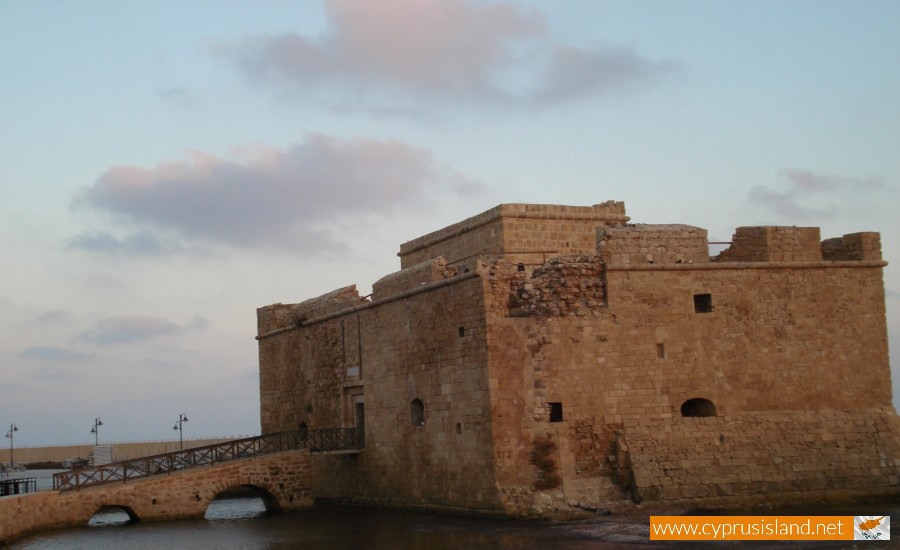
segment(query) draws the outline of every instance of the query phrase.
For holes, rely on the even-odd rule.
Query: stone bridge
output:
[[[269,447],[261,451],[258,443],[251,454],[245,440],[162,455],[102,466],[82,472],[75,471],[57,475],[54,483],[58,491],[46,491],[0,498],[0,546],[33,532],[86,525],[99,510],[113,508],[124,510],[132,521],[167,520],[203,517],[210,502],[225,491],[239,487],[252,489],[258,493],[269,511],[296,510],[309,507],[313,505],[311,452],[329,452],[335,449],[325,449],[312,443],[316,438],[303,438],[289,449]],[[159,469],[160,464],[169,464],[167,469]],[[140,464],[151,465],[153,468],[140,468]],[[208,457],[205,461],[196,457]]]

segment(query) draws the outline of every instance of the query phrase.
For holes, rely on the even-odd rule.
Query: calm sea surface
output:
[[[19,541],[9,547],[18,550],[28,549],[169,550],[195,548],[212,548],[226,550],[276,550],[296,548],[329,549],[521,549],[525,550],[586,549],[618,549],[659,547],[678,548],[678,543],[650,543],[648,521],[607,516],[578,522],[559,522],[470,518],[364,508],[318,506],[306,511],[267,515],[261,499],[254,496],[213,500],[204,519],[126,524],[125,513],[98,514],[84,527],[42,533]],[[856,506],[765,511],[752,513],[771,515],[858,515],[885,514],[900,518],[900,502]],[[855,543],[788,543],[716,542],[692,544],[707,548],[856,548]],[[38,488],[52,487],[52,471],[34,471],[19,474],[12,477],[38,477]],[[866,543],[865,548],[882,548],[884,544]]]

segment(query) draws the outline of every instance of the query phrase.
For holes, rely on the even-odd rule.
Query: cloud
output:
[[[131,256],[136,255],[146,256],[148,255],[157,256],[167,251],[177,250],[182,247],[171,244],[164,244],[158,236],[149,231],[143,230],[131,234],[123,238],[119,238],[107,232],[99,231],[91,231],[83,233],[71,239],[65,249],[82,249],[106,254]]]
[[[259,146],[236,149],[227,159],[201,152],[189,152],[187,160],[163,163],[151,168],[119,166],[110,169],[93,185],[80,190],[74,203],[109,211],[139,225],[173,232],[184,238],[248,248],[278,248],[300,253],[340,250],[341,246],[328,230],[335,218],[375,214],[389,214],[423,201],[427,191],[467,194],[480,189],[481,185],[438,162],[429,151],[396,141],[365,138],[344,140],[314,133],[302,143],[283,149]],[[141,233],[129,241],[122,242],[107,234],[94,233],[76,237],[69,246],[117,252],[122,250],[152,252],[157,250],[154,239]]]
[[[881,177],[871,176],[863,178],[838,175],[818,174],[808,170],[786,169],[779,173],[786,184],[782,190],[774,190],[765,186],[757,185],[750,189],[749,197],[751,201],[764,206],[787,218],[798,219],[820,218],[831,215],[840,210],[846,210],[850,201],[862,197],[869,197],[874,192],[890,192],[894,190]],[[840,207],[834,204],[835,199],[841,201]]]
[[[582,48],[564,44],[553,46],[548,40],[544,14],[504,2],[484,4],[466,0],[386,0],[380,1],[330,0],[327,4],[328,31],[315,38],[294,33],[244,37],[240,43],[220,46],[216,49],[234,62],[251,82],[285,82],[304,92],[315,87],[336,86],[359,96],[401,92],[414,97],[438,97],[508,104],[546,105],[635,87],[670,71],[669,64],[648,61],[627,48]],[[533,81],[533,88],[510,86],[510,74],[516,75],[515,80]]]
[[[208,323],[204,318],[196,317],[188,324],[180,325],[158,317],[125,315],[103,318],[97,322],[95,328],[82,334],[81,339],[103,346],[122,343],[128,343],[148,340],[160,337],[178,335],[193,330],[201,330],[206,328]]]
[[[676,70],[677,64],[670,61],[658,62],[645,59],[630,50],[622,48],[587,49],[566,45],[559,45],[554,50],[551,58],[537,78],[538,88],[533,92],[532,101],[539,105],[557,103],[617,92],[628,92],[651,82],[661,75]]]
[[[39,315],[32,320],[32,324],[47,325],[64,325],[70,323],[72,320],[72,316],[71,312],[64,310],[49,310]]]
[[[31,373],[31,376],[35,379],[47,382],[69,382],[83,380],[87,380],[86,376],[80,373],[67,370],[56,367],[46,366]]]
[[[34,346],[26,349],[19,354],[21,357],[30,358],[46,361],[55,362],[72,362],[88,360],[91,356],[85,353],[49,346]]]

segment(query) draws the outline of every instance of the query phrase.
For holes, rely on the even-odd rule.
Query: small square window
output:
[[[563,410],[561,402],[549,402],[550,410],[550,422],[563,422]]]
[[[696,294],[693,296],[694,300],[694,307],[696,313],[707,313],[712,312],[713,307],[712,302],[711,294]]]

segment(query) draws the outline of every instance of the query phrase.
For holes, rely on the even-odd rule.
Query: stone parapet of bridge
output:
[[[0,497],[0,546],[31,533],[47,530],[87,525],[91,517],[104,507],[117,507],[126,512],[133,521],[150,521],[195,518],[203,518],[210,502],[226,490],[237,487],[249,487],[257,491],[270,511],[295,510],[311,507],[313,503],[312,484],[312,471],[309,450],[303,448],[215,464],[142,479],[83,488],[77,491],[45,491],[12,497]]]

